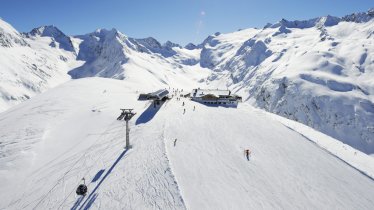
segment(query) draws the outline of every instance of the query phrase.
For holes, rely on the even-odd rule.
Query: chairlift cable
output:
[[[64,204],[68,197],[70,197],[70,195],[74,192],[77,187],[79,187],[79,184],[75,186],[78,186],[74,188],[70,191],[70,192],[64,199],[62,203],[61,203],[57,209],[61,209],[59,208]],[[113,141],[113,140],[117,139],[118,135],[116,136],[111,140],[110,141],[107,145],[107,147],[103,150],[105,151],[107,150]],[[87,171],[87,172],[84,176],[84,177],[88,177],[85,175],[89,174],[90,175],[89,173],[92,169],[94,166],[93,164]],[[93,182],[91,182],[86,185],[87,187],[88,188],[91,184]],[[101,161],[102,165],[105,166],[103,162]],[[99,157],[101,157],[104,153],[102,153]],[[100,159],[102,160],[101,158],[97,159],[100,160]]]
[[[60,208],[75,190],[80,185],[78,184],[77,183],[76,187],[71,190],[69,194],[65,197],[64,198],[63,202],[61,203],[57,209],[61,209]],[[106,149],[108,149],[110,145],[112,145],[111,143],[118,138],[119,134],[116,135],[116,136],[109,141],[105,149],[103,150],[106,151],[108,150]],[[90,175],[89,173],[95,165],[94,164],[89,168],[86,167],[86,172],[83,177],[87,177],[87,175]],[[104,163],[102,162],[102,158],[101,158],[104,154],[104,152],[98,157],[97,161],[98,160],[101,160],[102,165],[104,166]],[[92,182],[90,182],[86,185],[88,189]],[[86,162],[86,157],[85,159],[85,164]],[[93,176],[89,176],[91,177]]]
[[[66,171],[61,178],[57,180],[56,184],[52,186],[52,188],[43,196],[41,198],[37,204],[35,205],[33,209],[36,209],[40,204],[52,191],[64,178],[74,167],[86,154],[89,150],[90,149],[94,146],[95,146],[99,139],[109,130],[112,125],[116,123],[116,121],[114,121],[114,122],[110,124],[104,132],[96,139],[92,145],[85,150],[84,151],[84,152],[80,159],[79,157],[78,160],[69,168],[70,169]],[[31,204],[30,202],[29,206]],[[26,207],[29,205],[25,206]]]

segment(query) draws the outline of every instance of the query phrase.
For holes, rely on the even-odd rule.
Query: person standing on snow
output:
[[[176,146],[177,138],[174,140],[174,148]]]
[[[245,149],[245,154],[248,161],[249,161],[249,156],[251,155],[251,151],[249,149]]]

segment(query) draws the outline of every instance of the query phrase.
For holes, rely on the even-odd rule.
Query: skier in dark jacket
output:
[[[249,149],[245,149],[245,155],[248,161],[249,161],[249,156],[251,155],[251,151]]]

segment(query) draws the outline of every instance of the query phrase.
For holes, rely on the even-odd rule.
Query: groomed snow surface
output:
[[[87,78],[68,82],[33,98],[0,114],[0,209],[225,209],[374,209],[373,158],[350,147],[340,154],[342,143],[311,129],[307,129],[298,123],[289,121],[241,103],[238,108],[210,107],[182,98],[179,102],[175,97],[156,109],[147,101],[137,101],[138,93],[132,84],[117,80],[97,78]],[[125,151],[125,122],[116,120],[121,108],[133,108],[137,114],[130,122],[132,148]],[[83,176],[86,180],[88,193],[85,197],[76,196],[75,191]],[[245,157],[244,151],[248,147],[252,152],[249,162]],[[325,139],[331,143],[327,146],[317,142]]]

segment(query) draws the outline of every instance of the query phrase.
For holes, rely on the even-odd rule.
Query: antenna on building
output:
[[[126,149],[130,149],[132,147],[130,146],[129,133],[130,131],[128,123],[129,121],[136,113],[133,113],[132,110],[134,109],[119,109],[122,111],[121,115],[116,119],[118,120],[122,120],[122,119],[126,121]]]

